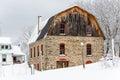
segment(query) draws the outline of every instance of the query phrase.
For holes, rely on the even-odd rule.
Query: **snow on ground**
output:
[[[42,72],[38,71],[35,71],[35,74],[31,75],[31,69],[25,64],[27,63],[19,64],[12,65],[1,67],[3,69],[1,70],[0,71],[0,80],[49,80],[47,79],[52,80],[120,80],[119,73],[120,75],[120,62],[119,65],[113,67],[113,66],[107,68],[103,67],[102,63],[100,62],[95,63],[86,65],[86,67],[84,70],[82,66],[71,67],[69,68],[65,68],[53,70],[41,71]],[[2,71],[2,74],[1,72]]]

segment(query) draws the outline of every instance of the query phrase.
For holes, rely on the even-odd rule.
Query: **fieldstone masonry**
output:
[[[30,49],[34,47],[37,47],[39,45],[43,45],[43,54],[44,54],[42,58],[43,60],[42,64],[43,69],[47,70],[48,69],[53,69],[57,68],[57,66],[56,61],[61,57],[66,57],[69,61],[69,67],[74,66],[81,65],[82,63],[82,49],[83,51],[85,62],[83,63],[85,63],[90,60],[90,61],[95,62],[99,60],[102,56],[103,55],[104,49],[103,45],[104,41],[103,37],[88,37],[72,36],[47,36],[47,37],[41,40],[37,41],[33,44],[30,44]],[[39,64],[39,65],[41,68],[40,63],[40,56],[38,56],[30,58],[30,64]],[[60,51],[59,47],[61,43],[64,43],[65,45],[65,55],[59,55]],[[86,55],[86,46],[87,44],[91,44],[92,51],[92,55]],[[84,45],[82,48],[80,44],[82,41],[84,44]],[[36,52],[35,54],[37,55],[38,51],[37,53],[37,48],[35,48]],[[34,52],[32,49],[32,56]],[[36,68],[37,70],[37,67]],[[40,68],[39,69],[40,71]]]

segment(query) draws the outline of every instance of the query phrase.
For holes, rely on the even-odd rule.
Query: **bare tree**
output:
[[[94,17],[95,15],[97,19],[99,24],[100,24],[100,26],[104,33],[106,38],[105,43],[105,51],[104,58],[106,58],[114,60],[115,57],[117,57],[116,52],[117,54],[117,50],[115,49],[116,45],[115,47],[115,41],[120,41],[118,40],[120,36],[118,34],[120,26],[120,0],[88,0],[84,2],[85,1],[82,1],[76,2],[76,4],[83,8],[94,15]],[[120,48],[120,45],[119,46]]]
[[[105,31],[103,32],[105,32],[106,40],[107,49],[106,50],[106,54],[105,56],[109,54],[110,55],[112,56],[112,60],[116,55],[116,54],[114,50],[115,50],[114,43],[115,45],[114,41],[118,32],[120,24],[120,2],[119,4],[120,0],[112,1],[114,0],[101,0],[103,1],[99,0],[95,0],[92,4],[92,8],[94,9],[94,14],[97,18],[97,19],[100,23],[101,26],[104,27]],[[113,53],[110,53],[111,52]]]
[[[78,2],[75,3],[78,5],[94,15],[95,15],[105,34],[106,38],[115,38],[118,32],[120,24],[120,2],[119,4],[120,0],[112,1],[114,0],[101,0],[103,1],[99,0],[92,0],[82,1],[82,0]]]
[[[21,40],[19,42],[21,49],[26,55],[26,59],[28,60],[29,54],[29,46],[28,42],[32,34],[33,28],[32,26],[28,26],[30,27],[25,27],[23,31],[23,34],[19,40]]]

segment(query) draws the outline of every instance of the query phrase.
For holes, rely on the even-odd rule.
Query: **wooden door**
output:
[[[61,68],[68,67],[69,66],[69,62],[67,61],[57,61],[57,68]]]

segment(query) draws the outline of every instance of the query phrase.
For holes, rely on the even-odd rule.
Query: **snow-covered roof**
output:
[[[0,44],[12,44],[11,38],[7,37],[0,37]]]
[[[8,50],[0,50],[0,55],[1,53],[4,54],[12,54],[13,53],[12,49]]]
[[[21,50],[19,46],[15,46],[11,45],[12,49],[4,49],[0,50],[0,53],[5,54],[13,54],[14,56],[18,56],[25,55]]]
[[[12,46],[13,55],[15,56],[20,55],[25,55],[21,50],[19,46]]]
[[[35,29],[34,29],[30,39],[29,38],[28,44],[35,42],[40,34],[42,29],[43,29],[46,24],[48,20],[48,19],[45,20],[40,22],[40,33],[38,35],[38,25],[36,25]]]

